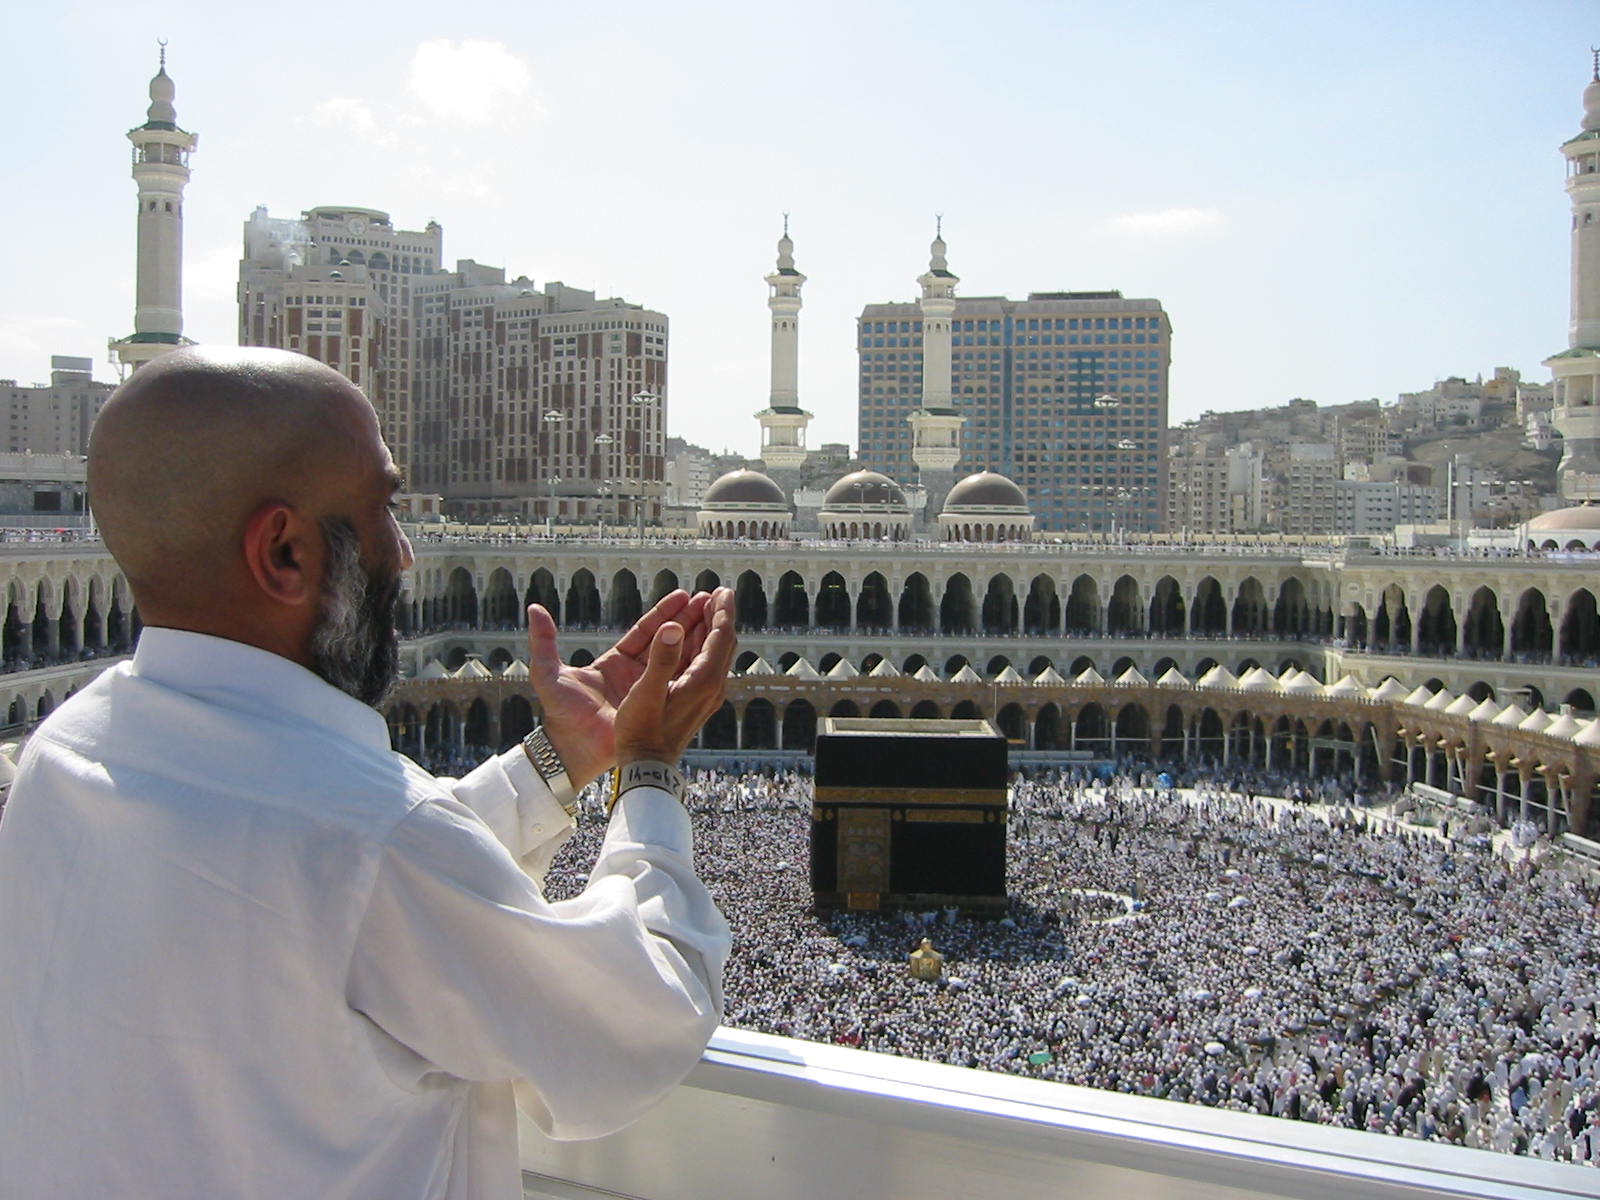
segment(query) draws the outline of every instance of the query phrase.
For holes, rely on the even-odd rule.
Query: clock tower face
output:
[[[354,236],[360,236],[365,233],[367,226],[367,222],[364,218],[357,216],[353,216],[347,222],[347,228],[350,234]]]

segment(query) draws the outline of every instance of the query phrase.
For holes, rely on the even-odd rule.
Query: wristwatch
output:
[[[523,748],[531,764],[569,816],[575,819],[578,811],[578,802],[565,766],[542,726],[537,726],[522,741]]]

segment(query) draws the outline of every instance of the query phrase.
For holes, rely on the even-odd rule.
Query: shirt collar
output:
[[[277,714],[323,726],[353,741],[387,749],[390,742],[386,721],[375,709],[341,692],[304,667],[274,653],[244,643],[194,632],[163,627],[145,627],[140,634],[130,668],[134,675],[234,709]]]

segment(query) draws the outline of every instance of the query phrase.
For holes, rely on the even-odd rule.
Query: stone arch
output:
[[[851,624],[852,609],[850,594],[843,576],[837,571],[829,571],[822,577],[813,608],[814,614],[813,622],[815,627],[841,632],[847,631]]]
[[[514,582],[510,571],[504,567],[498,567],[491,574],[484,593],[482,608],[482,623],[485,628],[516,628],[521,625],[519,604]]]
[[[1075,748],[1081,751],[1088,751],[1096,757],[1107,758],[1112,756],[1112,725],[1104,708],[1096,702],[1089,702],[1080,709],[1073,720],[1073,743]]]
[[[1067,748],[1061,711],[1059,706],[1053,702],[1047,702],[1040,709],[1034,720],[1034,747],[1040,750],[1061,750]]]
[[[644,603],[634,571],[628,568],[621,568],[613,574],[609,595],[606,599],[607,623],[612,628],[629,628],[643,616]]]
[[[1130,753],[1147,756],[1150,743],[1150,719],[1142,704],[1131,703],[1123,705],[1117,712],[1113,726],[1113,753],[1119,757]]]
[[[1530,587],[1524,591],[1519,599],[1512,630],[1512,651],[1524,661],[1548,661],[1553,649],[1553,632],[1545,596],[1540,588]]]
[[[764,630],[768,624],[768,602],[760,574],[756,571],[747,569],[738,576],[734,587],[736,624],[740,630]]]
[[[1434,655],[1446,655],[1455,653],[1458,629],[1448,590],[1441,585],[1435,584],[1426,591],[1418,616],[1417,639],[1419,652]]]
[[[514,694],[503,700],[500,709],[500,746],[505,747],[516,745],[534,728],[535,720],[532,705],[526,695]]]
[[[1172,575],[1163,575],[1157,582],[1152,592],[1148,626],[1150,637],[1181,637],[1187,632],[1186,609],[1181,587]]]
[[[858,629],[867,632],[889,632],[894,626],[895,610],[886,579],[881,572],[871,571],[862,581],[856,604],[856,625]]]
[[[565,608],[565,624],[567,628],[595,628],[601,625],[602,607],[596,579],[592,571],[585,567],[574,572],[567,590]]]
[[[932,634],[936,627],[936,611],[929,582],[923,572],[913,572],[906,580],[901,589],[898,605],[898,621],[901,632],[908,634]]]
[[[458,626],[477,627],[479,613],[477,590],[470,572],[464,567],[456,567],[449,575],[444,597],[445,603],[444,621],[452,625]]]
[[[1594,592],[1586,586],[1575,590],[1567,599],[1563,607],[1560,643],[1564,662],[1573,665],[1600,666],[1600,619]]]
[[[798,572],[789,569],[780,576],[775,591],[772,608],[772,622],[779,629],[805,629],[811,626],[810,600],[804,581]]]
[[[736,714],[732,704],[725,701],[717,711],[707,720],[700,733],[700,740],[703,748],[714,750],[735,750],[738,744],[738,723]]]
[[[1142,602],[1138,581],[1131,575],[1125,574],[1118,578],[1113,587],[1106,618],[1106,632],[1114,636],[1119,635],[1137,636],[1143,633],[1144,606]]]
[[[1311,616],[1304,585],[1298,576],[1290,575],[1281,583],[1273,614],[1273,629],[1279,636],[1303,637],[1312,631]]]
[[[996,723],[1000,732],[1011,744],[1027,746],[1027,719],[1020,704],[1013,702],[1002,706],[996,715]]]
[[[1261,581],[1253,575],[1245,577],[1237,587],[1231,613],[1234,636],[1257,637],[1267,634],[1270,614]],[[1221,634],[1224,629],[1220,626],[1208,626],[1206,633]]]
[[[679,578],[676,572],[665,568],[658,571],[653,578],[649,595],[647,599],[647,606],[652,607],[666,596],[680,588]]]
[[[778,719],[773,704],[765,698],[756,698],[749,702],[744,711],[741,748],[769,750],[778,748]]]
[[[976,631],[976,609],[970,580],[966,574],[958,572],[947,581],[940,605],[940,632],[946,635],[970,634]]]
[[[1013,582],[1009,575],[1002,572],[991,576],[986,589],[981,611],[981,629],[987,635],[1008,636],[1017,633],[1019,612]]]
[[[1382,593],[1377,613],[1373,622],[1373,643],[1375,648],[1403,651],[1409,650],[1411,637],[1412,619],[1404,590],[1397,584],[1386,585]]]
[[[1049,635],[1057,631],[1061,623],[1061,606],[1054,579],[1044,574],[1037,574],[1030,580],[1027,597],[1023,606],[1023,630],[1030,635]]]
[[[1228,626],[1228,612],[1221,586],[1214,576],[1206,575],[1196,586],[1193,605],[1190,612],[1190,623],[1193,634],[1199,636],[1221,637],[1226,633]]]
[[[524,597],[524,607],[534,604],[540,604],[560,624],[563,618],[563,612],[553,575],[548,569],[541,567],[532,572]]]
[[[1498,599],[1493,589],[1485,585],[1477,588],[1472,594],[1463,624],[1462,635],[1463,650],[1470,656],[1480,658],[1499,658],[1503,653],[1505,630],[1499,610]]]
[[[785,749],[810,753],[814,751],[817,727],[817,714],[814,705],[810,701],[797,699],[790,702],[784,709],[782,728],[782,744]]]
[[[1103,610],[1098,582],[1090,575],[1082,574],[1076,577],[1069,592],[1065,617],[1066,628],[1069,636],[1081,636],[1098,634],[1103,628]]]

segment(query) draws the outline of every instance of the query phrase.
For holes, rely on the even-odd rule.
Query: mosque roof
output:
[[[1528,532],[1575,532],[1579,531],[1600,532],[1600,504],[1581,504],[1575,506],[1549,511],[1531,519],[1527,525]]]
[[[774,505],[787,507],[787,498],[781,487],[765,474],[748,468],[741,468],[722,475],[708,487],[702,498],[701,506],[707,508],[715,506],[729,508]]]
[[[943,509],[946,513],[965,508],[1007,508],[1028,509],[1024,493],[1014,482],[1005,476],[988,470],[984,470],[965,477],[954,485],[947,495]]]
[[[904,494],[896,483],[885,475],[869,470],[859,470],[843,476],[830,487],[823,500],[823,507],[856,506],[892,507],[903,508],[907,505]]]

